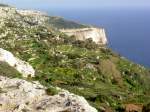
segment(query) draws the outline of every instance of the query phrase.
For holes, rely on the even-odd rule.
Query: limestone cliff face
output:
[[[91,39],[98,44],[102,45],[106,45],[108,42],[105,31],[103,28],[96,28],[92,27],[90,28],[86,28],[72,29],[61,29],[60,31],[68,35],[69,36],[73,36],[71,35],[77,36],[75,37],[79,40],[84,40],[89,38],[93,38]]]

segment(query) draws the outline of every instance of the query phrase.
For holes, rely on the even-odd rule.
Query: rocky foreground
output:
[[[60,91],[57,95],[51,96],[46,93],[46,87],[43,86],[37,82],[30,82],[20,79],[16,79],[18,78],[11,79],[6,77],[0,76],[0,112],[97,112],[97,110],[89,105],[86,100],[82,97],[72,94],[67,91],[59,89],[58,87],[59,92]]]
[[[55,88],[58,93],[57,95],[51,96],[47,94],[52,94],[50,90],[49,92],[47,88],[43,86],[38,82],[29,82],[25,80],[16,78],[11,79],[3,76],[0,76],[0,112],[62,112],[66,111],[71,112],[97,112],[97,110],[89,105],[87,101],[82,97],[72,94],[65,90],[59,89],[61,88]],[[22,74],[23,77],[29,77],[28,74],[31,77],[34,77],[34,69],[27,63],[14,57],[12,53],[1,48],[0,49],[0,62],[6,63],[11,67],[15,69]],[[9,67],[8,70],[9,72]],[[55,87],[50,87],[53,88]]]

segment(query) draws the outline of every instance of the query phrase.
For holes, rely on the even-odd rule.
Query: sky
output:
[[[70,8],[79,8],[77,9],[84,8],[146,8],[150,7],[150,0],[0,0],[0,2],[8,4],[10,4],[19,8],[36,8],[41,7],[46,8],[50,7],[48,8],[57,8],[61,9]]]

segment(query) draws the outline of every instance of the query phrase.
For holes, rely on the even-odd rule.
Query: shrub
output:
[[[150,103],[149,103],[145,105],[144,104],[142,111],[143,112],[150,112]]]
[[[55,88],[54,87],[50,87],[46,89],[46,93],[49,95],[54,95],[58,94],[59,91]]]
[[[8,63],[4,62],[0,62],[0,75],[2,76],[13,77],[11,78],[15,77],[13,78],[18,77],[22,77],[22,75],[14,68],[8,65]]]

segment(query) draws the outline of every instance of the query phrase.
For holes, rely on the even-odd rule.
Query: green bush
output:
[[[52,87],[50,87],[46,89],[46,93],[49,95],[55,95],[59,93],[59,92],[56,88]]]
[[[19,77],[20,79],[22,76],[16,69],[10,66],[9,65],[8,63],[4,62],[0,62],[0,74],[1,76],[5,76],[13,78]]]

